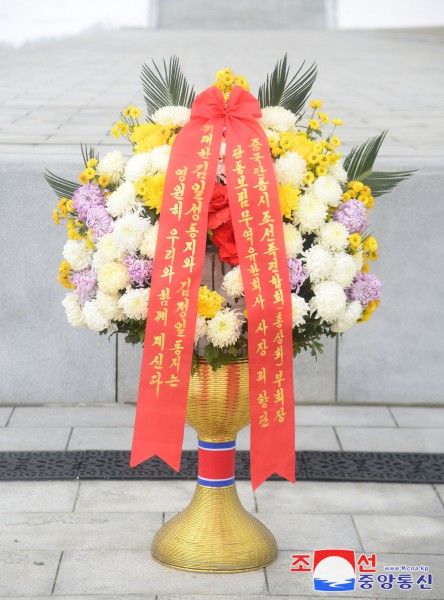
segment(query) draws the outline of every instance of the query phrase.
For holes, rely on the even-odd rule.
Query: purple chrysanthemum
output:
[[[152,274],[153,264],[152,260],[138,258],[134,256],[127,256],[125,259],[125,263],[127,267],[130,281],[135,284],[139,287],[142,287],[149,282]]]
[[[380,281],[373,275],[368,273],[358,273],[354,278],[350,287],[345,290],[348,301],[359,301],[364,308],[371,302],[380,299],[380,293],[382,285]]]
[[[73,272],[71,276],[71,281],[76,287],[75,293],[78,297],[80,302],[85,302],[95,297],[97,290],[97,274],[91,267],[80,271]]]
[[[289,272],[290,284],[291,291],[298,293],[301,286],[304,282],[307,276],[307,272],[299,259],[288,259],[287,263],[288,263]]]
[[[361,233],[367,228],[367,216],[366,209],[363,203],[356,199],[352,199],[342,204],[335,213],[333,217],[334,220],[343,224],[350,234],[357,233]]]
[[[73,201],[73,206],[78,215],[78,220],[85,222],[87,217],[88,210],[94,206],[100,205],[104,207],[106,200],[99,187],[100,186],[90,183],[79,187],[74,193],[72,197]]]
[[[86,224],[89,229],[93,230],[92,238],[95,240],[108,233],[112,230],[113,220],[111,216],[107,211],[102,205],[95,205],[90,208],[87,213],[86,220]]]

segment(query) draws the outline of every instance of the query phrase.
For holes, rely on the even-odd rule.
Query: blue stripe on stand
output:
[[[198,447],[207,450],[230,450],[235,448],[235,440],[226,442],[206,442],[198,439]]]
[[[206,479],[199,477],[198,476],[197,480],[200,485],[207,487],[213,487],[217,488],[226,487],[234,484],[235,480],[235,478],[234,477],[227,479]]]

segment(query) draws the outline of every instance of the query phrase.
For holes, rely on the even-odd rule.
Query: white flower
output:
[[[346,303],[346,297],[343,289],[336,283],[332,281],[324,281],[312,287],[315,295],[310,302],[310,307],[313,312],[316,312],[318,317],[323,321],[330,323],[338,319],[345,309]]]
[[[290,185],[295,188],[299,188],[302,186],[304,178],[306,174],[306,161],[296,152],[291,151],[286,153],[283,157],[277,159],[274,164],[274,167],[277,179],[279,185]]]
[[[295,226],[290,223],[283,223],[284,231],[284,238],[285,242],[286,254],[287,258],[296,258],[302,252],[303,246],[303,240],[301,235],[299,231]]]
[[[240,267],[236,265],[232,270],[228,271],[223,278],[221,286],[228,294],[231,298],[238,298],[244,295],[244,287],[241,274]]]
[[[86,324],[88,328],[94,331],[102,331],[108,328],[110,324],[109,320],[102,314],[97,305],[97,300],[93,300],[85,303],[83,309],[83,316],[85,320]]]
[[[137,206],[138,202],[137,202],[135,189],[133,183],[129,182],[125,182],[118,187],[108,198],[106,204],[107,211],[114,217],[119,217],[126,213],[130,212]]]
[[[67,240],[64,246],[63,253],[64,259],[69,263],[73,270],[78,271],[86,268],[91,265],[93,251],[87,246],[84,240]]]
[[[334,252],[338,252],[345,249],[349,242],[348,241],[349,233],[345,226],[341,223],[335,221],[331,221],[320,226],[318,237],[318,241],[325,248]]]
[[[110,183],[114,184],[118,184],[121,180],[124,174],[125,166],[125,160],[120,151],[113,151],[106,154],[102,160],[101,159],[96,168],[98,175],[107,175],[110,179]]]
[[[142,238],[139,248],[140,252],[148,258],[154,259],[157,241],[159,226],[158,220],[154,225],[149,224],[145,225],[145,231]]]
[[[97,307],[102,314],[109,320],[123,320],[125,316],[118,303],[121,295],[115,294],[106,294],[99,289],[96,296]]]
[[[167,106],[159,109],[151,116],[152,120],[156,123],[163,125],[173,125],[177,127],[183,127],[190,119],[191,109],[181,106]]]
[[[343,288],[349,287],[356,273],[356,266],[352,256],[349,253],[341,252],[334,255],[332,271],[331,270],[330,279],[338,284]]]
[[[274,130],[262,126],[264,130],[266,137],[269,138],[274,139],[277,143],[279,140],[279,135],[276,131],[272,131]]]
[[[341,201],[342,197],[342,189],[337,180],[329,174],[318,178],[313,185],[313,189],[316,196],[319,199],[326,205],[334,207],[337,207]]]
[[[360,272],[363,266],[363,252],[361,248],[360,250],[356,251],[354,255],[353,254],[353,259],[355,263],[357,273]]]
[[[307,302],[301,297],[294,293],[291,293],[292,309],[292,327],[298,327],[302,325],[305,321],[305,317],[309,311],[309,306]]]
[[[145,152],[137,154],[130,159],[126,165],[125,172],[125,177],[126,181],[131,182],[138,181],[144,176],[152,174],[152,166],[151,153]]]
[[[331,165],[328,168],[329,174],[336,178],[339,182],[339,183],[343,184],[347,182],[348,177],[347,173],[343,167],[340,163],[335,163],[337,164]]]
[[[319,228],[325,221],[327,213],[327,207],[313,192],[309,190],[300,198],[297,210],[294,213],[294,223],[299,226],[302,233],[308,233],[313,232]]]
[[[145,319],[147,315],[149,298],[150,292],[150,288],[140,288],[136,289],[128,288],[124,294],[121,297],[119,301],[119,305],[128,318],[140,320]]]
[[[336,333],[342,333],[346,331],[352,327],[357,321],[361,316],[363,311],[363,307],[359,301],[354,301],[347,305],[344,311],[340,316],[331,326],[331,330]]]
[[[171,151],[171,146],[167,145],[163,145],[157,147],[153,149],[151,153],[152,171],[154,173],[160,172],[165,173],[167,170],[170,155]]]
[[[112,234],[115,242],[120,251],[124,251],[132,253],[136,251],[141,241],[147,225],[147,220],[142,219],[138,214],[134,213],[125,215],[115,221]]]
[[[196,326],[195,330],[194,343],[197,344],[200,339],[206,335],[207,331],[207,324],[206,319],[202,316],[201,315],[197,315]]]
[[[128,271],[125,265],[120,262],[114,261],[106,264],[98,271],[98,289],[105,293],[112,295],[125,288],[129,281]]]
[[[92,262],[95,269],[97,271],[103,266],[108,263],[113,261],[119,258],[120,254],[119,250],[112,235],[113,234],[105,234],[96,241],[96,251],[93,256]]]
[[[292,129],[296,121],[296,116],[290,111],[282,107],[266,107],[261,109],[262,115],[261,119],[259,121],[263,128],[271,129],[277,131],[287,131]]]
[[[82,309],[77,296],[73,293],[68,293],[62,302],[63,307],[64,307],[67,319],[70,325],[74,327],[85,327],[85,322],[83,316]]]
[[[241,326],[242,322],[239,317],[238,313],[227,308],[220,310],[213,319],[209,320],[207,326],[207,336],[210,342],[215,346],[222,348],[232,345],[237,341],[240,335]]]
[[[313,283],[318,283],[329,278],[333,265],[333,255],[319,245],[314,245],[308,250],[302,253],[303,257],[302,261],[304,262],[311,281]]]

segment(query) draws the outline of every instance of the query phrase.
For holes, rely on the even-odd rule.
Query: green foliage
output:
[[[246,347],[242,348],[240,347],[239,343],[227,347],[222,349],[215,346],[210,342],[205,348],[204,357],[207,362],[212,368],[213,372],[223,365],[227,365],[232,362],[236,362],[240,356],[246,357]]]
[[[81,187],[81,184],[72,182],[66,179],[59,177],[48,170],[44,174],[44,178],[53,190],[56,195],[59,199],[65,197],[69,199],[78,188]]]
[[[125,334],[125,341],[134,345],[139,343],[143,344],[145,338],[146,320],[142,320],[128,319],[130,320],[119,322],[118,325],[118,332]]]
[[[289,74],[290,68],[287,64],[287,53],[283,58],[277,63],[271,75],[267,75],[266,82],[260,86],[258,96],[259,103],[262,108],[269,106],[281,106],[291,111],[296,114],[300,113],[309,95],[317,75],[317,68],[315,62],[305,71],[301,73],[305,63],[304,61],[294,76],[289,81]]]
[[[99,154],[95,152],[94,148],[92,146],[88,147],[85,143],[85,145],[81,144],[81,148],[82,156],[86,169],[88,160],[95,158],[95,159],[99,160]]]
[[[295,356],[303,350],[309,350],[312,356],[316,359],[318,355],[323,353],[323,344],[319,341],[323,335],[330,337],[334,337],[337,335],[330,331],[329,327],[321,323],[320,319],[310,316],[309,316],[302,327],[293,329],[293,356]]]
[[[144,97],[148,113],[148,115],[152,115],[155,111],[168,105],[191,107],[195,97],[194,87],[190,87],[181,69],[178,57],[172,56],[169,61],[168,65],[163,60],[163,74],[154,61],[153,62],[154,69],[145,64],[142,67],[142,72],[141,76],[144,93]]]
[[[372,189],[372,195],[376,197],[389,192],[405,179],[411,175],[416,171],[397,171],[392,172],[374,171],[373,166],[381,146],[388,131],[384,131],[379,135],[371,138],[361,145],[353,148],[344,161],[344,167],[347,172],[350,181],[360,181]]]

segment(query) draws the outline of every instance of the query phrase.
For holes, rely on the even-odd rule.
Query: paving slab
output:
[[[444,517],[426,516],[387,516],[355,515],[354,520],[364,547],[366,551],[385,552],[401,552],[413,554],[444,554]]]
[[[46,512],[50,513],[69,512],[73,510],[79,486],[79,482],[75,481],[2,481],[0,484],[0,513],[41,513]]]
[[[55,595],[75,594],[79,595],[98,594],[121,594],[123,598],[130,594],[154,593],[173,594],[180,590],[182,594],[201,594],[217,587],[223,594],[240,596],[247,590],[252,594],[263,594],[267,592],[266,583],[263,570],[239,574],[222,574],[218,575],[189,573],[168,568],[155,562],[148,551],[124,550],[106,551],[64,551],[54,592]]]
[[[397,423],[401,427],[439,427],[444,428],[444,407],[440,408],[424,407],[392,407],[391,411]]]
[[[51,593],[61,555],[60,551],[16,551],[0,552],[0,563],[1,567],[0,578],[0,596],[2,599],[8,596],[17,597],[21,597],[26,596],[33,597],[41,595],[50,595]]]
[[[0,426],[5,426],[9,419],[14,408],[12,407],[0,407]]]
[[[402,452],[423,452],[440,453],[444,452],[444,428],[379,428],[375,427],[371,428],[361,427],[357,428],[337,427],[336,430],[343,449],[347,451]]]
[[[431,485],[376,483],[299,481],[293,486],[285,482],[276,481],[259,487],[255,492],[258,509],[258,513],[275,511],[277,506],[289,513],[304,513],[309,512],[324,514],[355,514],[426,515],[444,516],[444,508]]]
[[[58,428],[43,427],[11,428],[7,427],[5,428],[0,428],[0,451],[38,451],[65,450],[71,431],[70,427],[56,427]]]
[[[351,406],[325,405],[321,406],[311,405],[298,405],[296,402],[296,424],[299,426],[319,426],[323,425],[332,426],[354,426],[358,427],[365,426],[395,426],[396,424],[387,407],[381,406]]]
[[[55,407],[51,406],[27,407],[17,407],[9,423],[9,427],[27,427],[31,426],[54,427],[90,427],[133,426],[135,415],[135,406],[117,405],[114,403],[108,406],[67,406]]]
[[[132,445],[133,427],[79,427],[73,429],[72,435],[69,441],[68,450],[130,450]]]

